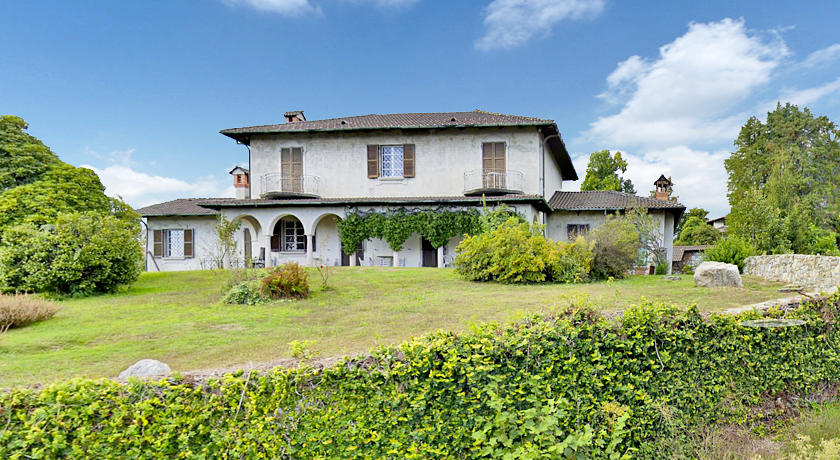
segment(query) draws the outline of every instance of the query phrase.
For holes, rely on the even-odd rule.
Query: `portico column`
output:
[[[353,252],[349,257],[349,263],[351,267],[353,267],[357,265],[357,256],[356,252]]]
[[[271,253],[271,239],[272,235],[266,235],[265,238],[265,251],[266,255],[265,260],[265,267],[268,268],[272,266]]]
[[[313,235],[309,234],[306,234],[306,265],[310,267],[314,265],[313,260],[314,259],[313,254]]]
[[[445,267],[444,254],[444,246],[440,246],[442,247],[437,248],[437,254],[438,268],[443,268]]]
[[[393,254],[393,267],[399,267],[399,253],[398,251],[394,251]]]

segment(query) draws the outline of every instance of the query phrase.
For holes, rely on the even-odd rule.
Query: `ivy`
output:
[[[483,325],[467,333],[438,332],[397,346],[376,348],[370,355],[347,358],[328,368],[275,369],[264,373],[241,372],[205,382],[177,377],[158,382],[73,380],[44,387],[0,391],[0,458],[79,459],[217,458],[222,459],[382,459],[405,458],[442,459],[672,459],[657,440],[689,438],[700,427],[718,422],[761,427],[799,399],[840,381],[840,337],[834,323],[840,316],[840,294],[786,311],[770,311],[770,316],[806,319],[807,326],[771,329],[740,327],[739,321],[758,317],[756,312],[735,316],[702,316],[694,306],[687,309],[645,302],[609,322],[584,306],[545,317],[528,317],[510,326]]]
[[[478,210],[455,210],[444,207],[409,211],[403,208],[389,209],[383,212],[372,212],[365,214],[356,211],[348,212],[346,217],[337,224],[344,252],[351,255],[363,241],[370,239],[384,239],[392,250],[400,251],[409,237],[416,233],[427,239],[434,248],[442,247],[453,237],[461,236],[479,231],[481,227]]]

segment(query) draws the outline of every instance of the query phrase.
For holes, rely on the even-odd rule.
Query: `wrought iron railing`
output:
[[[260,196],[264,198],[269,197],[296,196],[319,196],[320,192],[320,178],[316,176],[309,176],[303,175],[297,176],[278,173],[272,173],[261,176],[261,191]]]
[[[506,170],[482,169],[464,173],[464,194],[485,193],[523,193],[524,174],[518,171]]]

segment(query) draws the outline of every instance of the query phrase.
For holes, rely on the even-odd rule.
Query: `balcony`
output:
[[[524,176],[522,172],[507,170],[500,170],[484,169],[482,170],[476,170],[464,173],[464,195],[481,195],[522,194],[523,190]]]
[[[298,176],[286,175],[279,173],[271,173],[262,176],[260,180],[261,189],[260,198],[279,198],[320,197],[320,178],[316,176]]]

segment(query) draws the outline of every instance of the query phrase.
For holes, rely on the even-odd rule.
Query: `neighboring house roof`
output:
[[[673,246],[672,261],[675,262],[682,261],[683,257],[686,252],[701,252],[706,250],[711,245],[694,245],[680,246],[676,245]]]
[[[724,220],[728,217],[727,216],[723,216],[718,218],[709,220],[706,221],[707,224],[712,225],[716,222],[721,221],[726,221]]]
[[[572,192],[556,191],[548,202],[549,206],[554,210],[584,211],[595,210],[622,210],[634,207],[644,207],[650,209],[661,209],[677,211],[681,214],[685,207],[677,202],[660,200],[613,191],[588,191]]]
[[[146,217],[179,216],[202,216],[204,215],[211,216],[219,214],[215,211],[199,205],[209,200],[216,201],[234,201],[233,199],[215,198],[210,199],[196,198],[188,198],[186,199],[179,199],[163,203],[153,205],[138,209],[137,211],[141,216]]]
[[[485,203],[492,205],[499,203],[515,204],[520,203],[533,204],[539,211],[550,212],[549,207],[541,195],[530,195],[510,194],[506,195],[488,197],[462,196],[397,197],[368,197],[346,198],[308,198],[286,199],[256,199],[244,200],[222,199],[206,199],[201,201],[201,206],[213,209],[229,208],[290,207],[317,206],[352,206],[395,205],[403,206],[408,205],[460,204],[473,206]]]
[[[548,202],[549,207],[554,211],[619,211],[634,207],[639,208],[643,207],[649,210],[660,210],[674,214],[674,230],[685,209],[684,206],[675,201],[667,201],[633,195],[615,191],[588,191],[570,192],[556,191]]]
[[[223,134],[249,146],[253,134],[271,134],[284,133],[291,134],[325,132],[341,132],[363,130],[404,129],[402,130],[477,127],[530,126],[542,128],[548,141],[548,145],[561,170],[564,180],[577,180],[578,177],[556,125],[553,120],[494,113],[478,110],[470,112],[413,113],[393,114],[376,114],[319,120],[304,121],[280,124],[226,129],[219,131]]]

